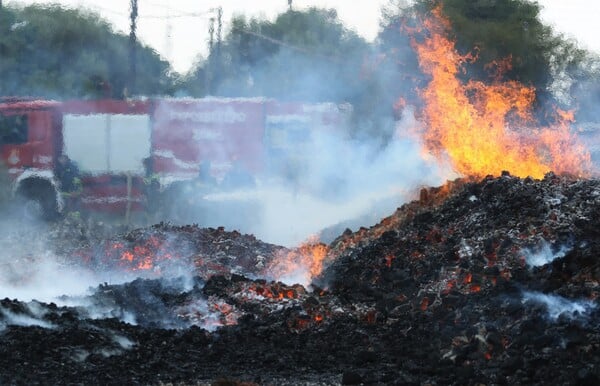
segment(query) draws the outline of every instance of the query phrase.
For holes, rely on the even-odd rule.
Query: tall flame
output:
[[[535,124],[532,109],[536,91],[515,81],[502,82],[498,77],[489,85],[473,80],[464,83],[457,77],[465,62],[473,59],[472,55],[460,55],[455,48],[454,43],[446,37],[450,25],[439,7],[432,12],[432,16],[423,22],[428,36],[420,43],[413,42],[421,69],[431,77],[431,82],[420,92],[425,104],[423,115],[425,125],[424,140],[427,150],[440,159],[448,158],[455,171],[465,176],[482,177],[490,174],[498,175],[505,170],[516,176],[540,178],[549,171],[579,175],[584,175],[589,172],[591,163],[589,153],[570,130],[569,126],[573,119],[572,113],[556,110],[556,126],[539,128]],[[509,66],[509,61],[493,64],[500,69]]]

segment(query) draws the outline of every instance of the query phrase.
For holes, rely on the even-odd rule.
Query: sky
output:
[[[280,13],[288,9],[288,0],[138,0],[139,15],[137,36],[143,43],[152,47],[163,57],[168,60],[176,71],[183,73],[190,69],[199,58],[206,56],[208,44],[210,19],[216,17],[218,7],[222,7],[223,35],[226,34],[232,16],[241,14],[266,18],[272,20]],[[597,37],[597,24],[600,17],[600,1],[592,0],[540,0],[542,20],[551,25],[559,32],[578,41],[580,46],[600,53],[600,41]],[[293,8],[299,10],[314,6],[325,8],[335,8],[344,24],[369,41],[375,38],[378,32],[382,6],[388,5],[390,0],[293,0]],[[57,3],[71,7],[83,7],[98,13],[112,24],[117,32],[129,33],[129,0],[13,0],[4,2],[10,5],[28,5],[34,3]]]

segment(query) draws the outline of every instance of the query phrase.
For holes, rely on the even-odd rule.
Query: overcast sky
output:
[[[215,9],[220,6],[223,11],[223,23],[224,35],[227,30],[232,15],[241,14],[252,16],[260,16],[272,19],[279,13],[284,12],[288,6],[288,0],[138,0],[139,13],[138,28],[138,36],[144,43],[153,47],[164,57],[169,60],[177,71],[184,72],[188,70],[199,55],[206,56],[208,40],[209,20],[216,15]],[[576,39],[582,47],[600,52],[600,40],[597,36],[598,24],[600,17],[600,0],[541,0],[537,2],[543,6],[542,17],[544,21],[554,26],[556,30]],[[341,20],[348,26],[371,42],[378,32],[381,6],[388,4],[390,0],[293,0],[294,8],[299,9],[314,6],[336,9]],[[99,13],[113,24],[117,31],[129,33],[129,0],[11,0],[4,3],[12,4],[59,3],[67,6],[88,8]]]

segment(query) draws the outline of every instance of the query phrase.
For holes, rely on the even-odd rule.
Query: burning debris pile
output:
[[[184,274],[192,274],[206,279],[216,274],[229,274],[237,272],[252,276],[259,274],[267,264],[271,263],[276,257],[288,253],[286,248],[261,242],[251,235],[243,235],[236,231],[229,232],[222,228],[200,228],[196,226],[175,226],[164,222],[148,228],[140,228],[98,243],[91,243],[88,247],[74,252],[98,270],[114,270],[128,272],[134,272],[139,276],[176,276]]]
[[[83,298],[63,297],[57,304],[4,299],[0,304],[0,383],[29,383],[156,384],[162,382],[209,382],[223,377],[240,381],[273,384],[296,383],[367,384],[441,384],[508,383],[597,384],[600,380],[600,311],[597,306],[600,287],[600,236],[596,220],[600,215],[600,181],[548,175],[540,180],[518,178],[505,173],[500,177],[487,177],[480,181],[456,180],[443,187],[422,190],[419,200],[406,204],[376,226],[346,232],[327,247],[320,245],[308,253],[319,261],[311,266],[312,283],[304,285],[274,280],[268,269],[283,267],[276,261],[301,262],[301,252],[264,244],[250,236],[222,230],[160,225],[134,231],[101,244],[103,256],[113,258],[120,266],[142,274],[138,262],[155,275],[119,284],[102,284]],[[176,272],[164,269],[167,259],[186,263]],[[191,267],[190,275],[181,275],[182,267]],[[131,251],[136,257],[120,262]]]

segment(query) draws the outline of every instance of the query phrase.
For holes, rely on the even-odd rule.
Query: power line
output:
[[[165,15],[147,14],[149,15],[139,14],[138,16],[139,18],[148,19],[161,19],[184,18],[204,18],[208,19],[208,15],[210,15],[212,11],[208,11],[204,12],[184,12],[176,14],[169,15]],[[128,18],[129,16],[128,14],[103,7],[95,6],[94,9],[104,12]]]
[[[236,31],[257,37],[265,40],[277,45],[283,46],[302,53],[312,56],[317,56],[330,61],[337,63],[341,62],[341,58],[329,56],[311,51],[305,48],[293,45],[284,41],[280,40],[249,30],[239,28],[235,28],[234,31]]]
[[[173,8],[172,6],[158,3],[145,1],[145,3],[146,3],[153,6],[162,8],[166,9],[170,11],[175,11],[179,13],[181,15],[187,15],[192,14],[188,11],[186,11],[179,9]],[[192,13],[194,14],[199,14],[197,15],[205,14],[203,15],[209,14],[213,11],[211,9],[210,11],[203,12],[197,13],[199,12]]]

